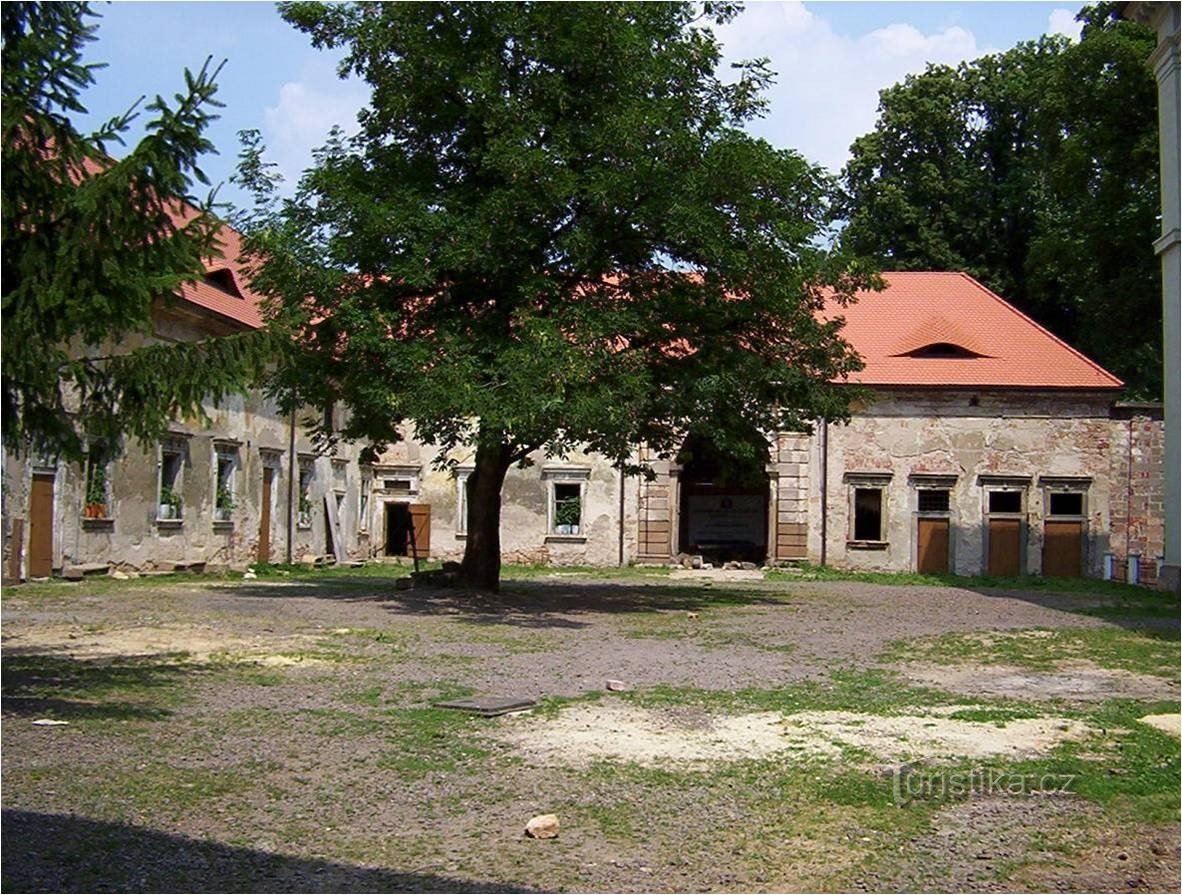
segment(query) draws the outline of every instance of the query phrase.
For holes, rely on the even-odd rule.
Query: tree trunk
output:
[[[499,576],[501,563],[500,540],[501,492],[505,476],[510,465],[511,447],[503,443],[499,433],[481,433],[475,457],[475,467],[468,480],[467,507],[467,537],[460,572],[461,581],[465,586],[496,592],[499,588]]]

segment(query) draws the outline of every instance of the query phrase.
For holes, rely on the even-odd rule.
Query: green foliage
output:
[[[159,497],[159,504],[172,507],[179,515],[182,506],[182,499],[181,495],[168,485],[161,486]]]
[[[119,161],[107,155],[107,145],[122,142],[140,103],[88,135],[75,130],[69,116],[85,112],[80,95],[93,81],[96,64],[82,62],[82,53],[97,28],[86,3],[5,3],[3,9],[2,280],[4,447],[81,459],[89,437],[116,444],[122,433],[153,440],[178,415],[203,417],[202,401],[232,392],[272,354],[266,334],[246,334],[179,345],[163,344],[137,348],[126,338],[150,334],[153,307],[205,273],[202,259],[214,251],[218,226],[209,205],[188,196],[195,183],[208,183],[197,162],[212,146],[204,132],[214,117],[216,72],[207,63],[196,75],[185,71],[185,91],[170,102],[159,96],[146,104],[147,135]]]
[[[876,258],[886,269],[954,269],[968,272],[1127,381],[1133,394],[1161,397],[1161,275],[1153,251],[1159,205],[1156,84],[1146,62],[1156,42],[1151,29],[1117,17],[1111,3],[1083,10],[1084,31],[1078,44],[1052,36],[951,68],[937,64],[882,92],[876,129],[856,141],[843,175],[849,224],[842,237],[849,248]],[[1134,325],[1112,326],[1115,320],[1135,321]]]
[[[275,174],[263,163],[258,134],[246,134],[239,179],[257,194],[256,208],[238,221],[256,258],[254,286],[270,296],[275,327],[301,342],[302,361],[283,371],[281,384],[317,406],[341,399],[353,412],[343,436],[388,443],[411,420],[418,438],[445,448],[477,448],[467,550],[488,544],[496,522],[491,507],[505,470],[538,448],[560,456],[578,445],[613,458],[626,458],[638,441],[670,454],[691,427],[709,422],[715,437],[746,450],[749,431],[806,428],[815,417],[844,418],[849,392],[831,384],[861,365],[833,325],[813,316],[825,286],[846,295],[871,280],[857,263],[821,248],[832,221],[830,178],[797,154],[746,136],[740,126],[764,109],[761,93],[770,76],[760,61],[741,66],[730,84],[715,75],[721,53],[709,26],[736,14],[730,5],[597,3],[327,5],[281,4],[281,13],[322,47],[344,49],[343,69],[367,80],[373,92],[354,139],[335,131],[289,202],[278,199]]]

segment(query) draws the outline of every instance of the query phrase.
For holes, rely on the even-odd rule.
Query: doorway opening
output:
[[[746,449],[726,453],[707,435],[691,435],[686,441],[679,456],[680,464],[679,549],[683,552],[701,555],[705,561],[717,564],[732,561],[764,563],[768,550],[769,481],[767,470],[768,447],[763,437],[753,432]]]
[[[385,556],[411,556],[411,542],[412,520],[409,504],[397,502],[390,502],[385,505]]]

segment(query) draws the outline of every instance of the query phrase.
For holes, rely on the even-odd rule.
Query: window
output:
[[[577,483],[562,483],[556,482],[553,486],[553,524],[552,533],[562,535],[581,535],[582,501],[582,486]]]
[[[457,535],[465,535],[467,531],[467,519],[469,500],[470,471],[457,471],[456,526],[455,530]]]
[[[408,495],[414,493],[413,480],[405,478],[397,479],[385,479],[383,482],[384,489],[395,494],[404,494]]]
[[[874,487],[857,487],[854,493],[854,507],[853,540],[875,542],[884,540],[883,533],[883,489]]]
[[[161,446],[159,474],[158,503],[158,521],[180,521],[182,517],[182,503],[184,456],[182,447],[174,443]]]
[[[1083,492],[1051,492],[1049,496],[1049,507],[1048,516],[1061,516],[1080,517],[1084,515]]]
[[[998,491],[988,491],[988,513],[993,514],[1020,514],[1022,510],[1022,491]]]
[[[918,512],[923,513],[948,513],[950,506],[950,493],[948,489],[920,489],[918,493]]]
[[[310,528],[312,523],[311,489],[314,476],[314,462],[312,458],[299,459],[299,482],[297,508],[297,526],[301,528]]]
[[[358,508],[358,531],[368,531],[368,521],[370,505],[370,499],[373,482],[372,475],[363,470],[360,482],[360,488]]]
[[[219,448],[215,453],[215,487],[214,522],[231,522],[233,511],[236,505],[235,496],[235,473],[237,465],[237,459],[236,452],[228,448]]]
[[[87,455],[85,469],[84,517],[88,519],[105,519],[110,517],[109,502],[108,458],[106,452],[99,444],[92,444]]]
[[[334,487],[339,490],[347,490],[347,461],[335,459],[331,461]]]

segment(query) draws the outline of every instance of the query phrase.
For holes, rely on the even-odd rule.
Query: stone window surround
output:
[[[912,528],[911,568],[918,569],[919,556],[918,520],[932,518],[949,520],[948,567],[949,571],[956,569],[957,553],[956,520],[957,520],[955,496],[959,475],[954,473],[912,473],[908,478],[912,491],[912,502],[914,521]],[[948,510],[942,511],[919,510],[919,492],[926,490],[946,490],[949,495]]]
[[[455,469],[456,493],[455,538],[464,540],[467,536],[467,495],[466,488],[470,475],[474,472],[475,466],[460,466]]]
[[[369,531],[369,519],[371,504],[371,493],[373,489],[374,477],[372,465],[360,465],[359,470],[359,493],[357,529],[358,533]]]
[[[553,467],[543,469],[541,475],[547,494],[546,504],[547,508],[546,533],[545,539],[546,543],[583,543],[587,541],[585,518],[587,486],[592,469],[581,467]],[[555,531],[556,521],[555,484],[575,484],[579,486],[580,509],[579,534],[563,534]]]
[[[891,471],[871,470],[867,471],[845,472],[843,482],[847,486],[848,512],[848,525],[846,547],[852,550],[884,550],[889,547],[887,514],[888,516],[888,505],[889,487],[894,475]],[[880,497],[880,522],[878,539],[856,539],[855,534],[856,510],[856,495],[858,490],[878,490]]]
[[[1016,519],[1020,522],[1019,537],[1019,575],[1028,574],[1029,562],[1028,490],[1033,478],[1031,475],[1009,474],[980,474],[978,478],[978,484],[982,490],[982,499],[981,508],[984,521],[982,544],[981,569],[988,569],[990,544],[989,543],[989,519],[994,517],[1004,519]],[[989,496],[991,492],[1016,492],[1021,494],[1021,510],[1016,513],[990,513],[989,508]]]
[[[381,482],[379,490],[388,497],[399,497],[408,498],[417,496],[420,491],[422,468],[421,464],[374,464],[373,469],[374,482]],[[383,482],[388,479],[408,479],[409,487],[405,492],[386,489]]]
[[[1070,521],[1083,521],[1086,525],[1088,518],[1088,496],[1093,478],[1086,476],[1050,476],[1044,475],[1039,477],[1038,484],[1042,491],[1044,513],[1044,518],[1055,520]],[[1076,515],[1051,514],[1051,496],[1053,494],[1072,493],[1081,495],[1081,513]]]
[[[301,453],[297,455],[296,472],[297,497],[296,508],[296,529],[306,531],[312,528],[311,494],[316,478],[316,455],[307,453]],[[304,499],[308,500],[309,508],[306,516],[299,510],[299,502]],[[306,483],[306,494],[305,491],[305,471],[307,472]]]

